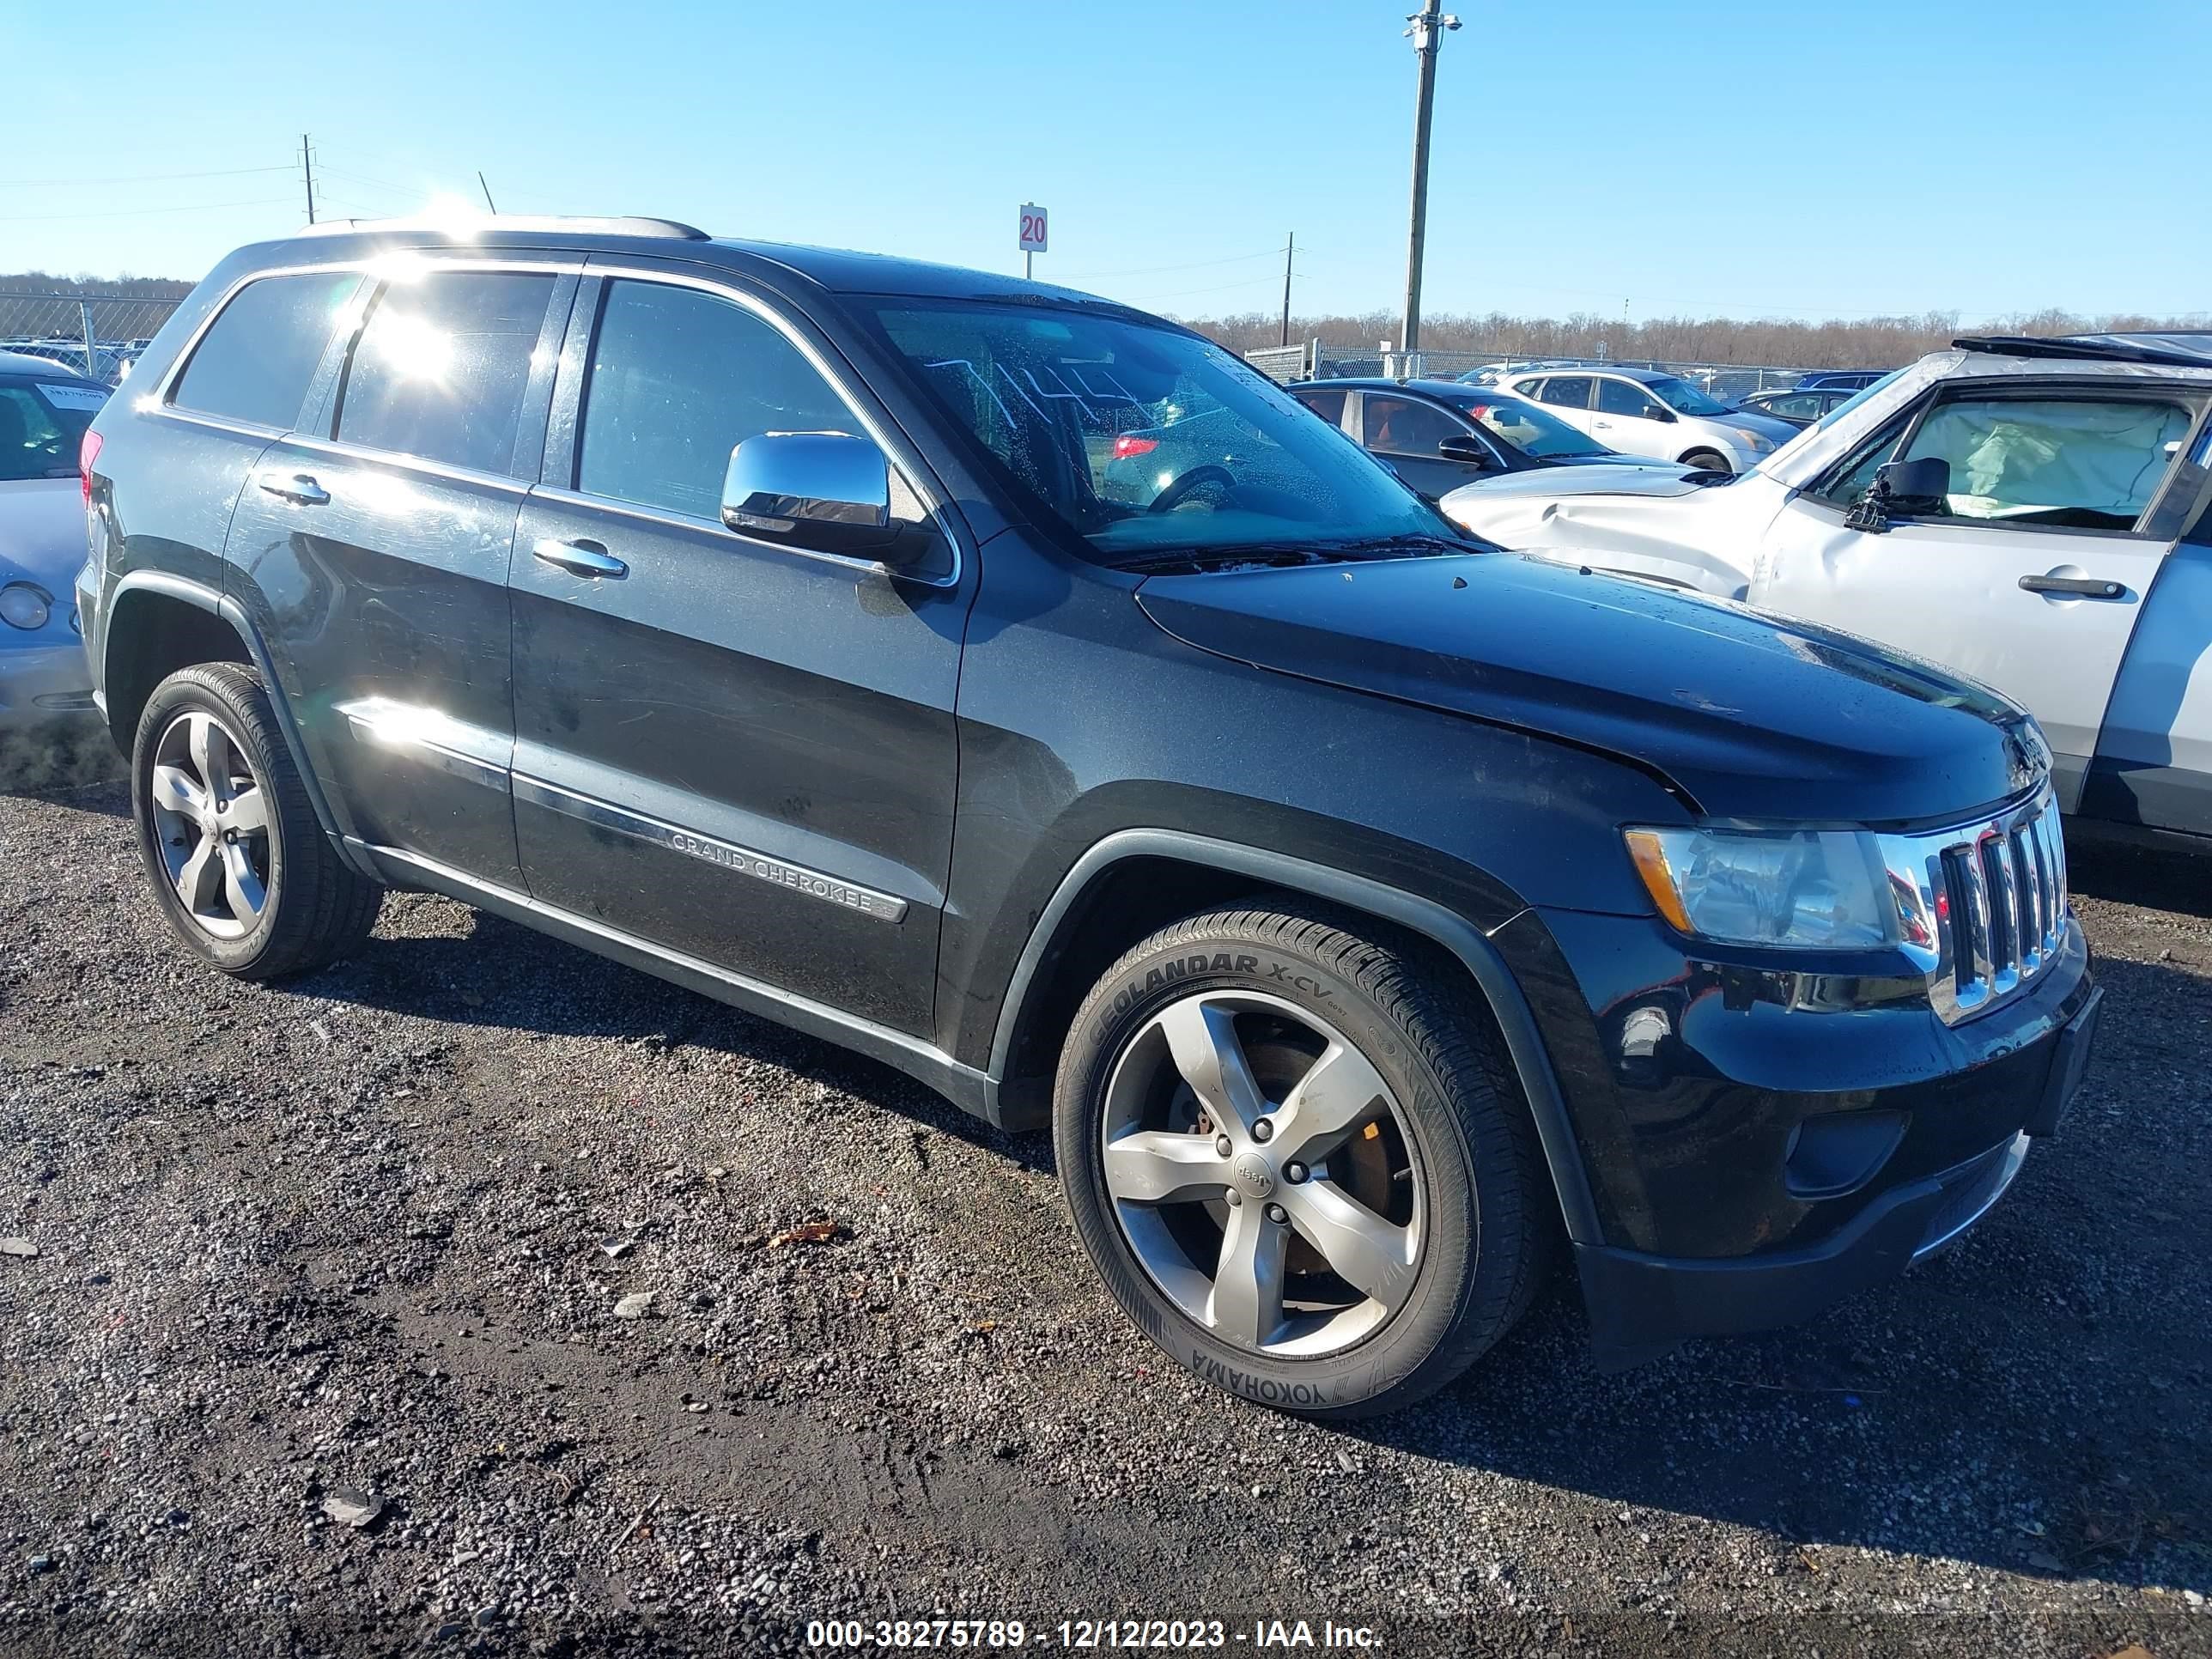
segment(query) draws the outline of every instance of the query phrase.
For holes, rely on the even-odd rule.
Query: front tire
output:
[[[265,981],[318,969],[356,949],[373,925],[383,890],[345,866],[322,831],[259,676],[243,664],[211,663],[183,669],[159,684],[142,712],[133,745],[133,808],[142,857],[157,901],[181,943],[210,964],[236,977]]]
[[[1286,896],[1264,908],[1199,915],[1160,931],[1128,952],[1097,982],[1078,1012],[1061,1057],[1054,1109],[1058,1165],[1079,1234],[1116,1301],[1154,1341],[1201,1378],[1250,1400],[1312,1417],[1348,1419],[1392,1411],[1430,1395],[1462,1372],[1518,1319],[1534,1290],[1549,1241],[1533,1122],[1502,1060],[1488,1013],[1450,968],[1367,934],[1363,920]]]
[[[1692,451],[1682,458],[1681,465],[1705,471],[1715,471],[1733,476],[1734,469],[1726,457],[1716,451],[1706,449]]]

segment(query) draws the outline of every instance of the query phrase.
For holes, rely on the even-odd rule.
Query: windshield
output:
[[[1106,563],[1139,564],[1164,556],[1232,556],[1239,552],[1322,552],[1409,538],[1466,540],[1358,446],[1225,350],[1199,337],[1119,315],[1067,308],[899,298],[874,303],[873,317],[946,413],[980,445],[1028,505],[1086,543],[1093,556]]]
[[[1696,416],[1713,416],[1730,412],[1727,405],[1713,398],[1688,381],[1674,377],[1658,377],[1647,382],[1652,392],[1678,414]]]
[[[83,432],[109,394],[105,387],[77,381],[27,375],[0,377],[0,483],[76,476],[79,446]]]
[[[1549,459],[1603,455],[1613,453],[1601,444],[1534,404],[1516,397],[1503,396],[1462,405],[1465,412],[1480,424],[1531,458]]]

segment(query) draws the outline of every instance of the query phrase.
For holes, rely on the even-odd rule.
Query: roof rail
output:
[[[484,230],[535,232],[571,232],[699,241],[710,240],[708,233],[688,224],[665,218],[629,216],[598,216],[454,214],[392,218],[322,220],[301,228],[297,235],[308,236],[360,232],[419,231],[443,232],[459,235]]]

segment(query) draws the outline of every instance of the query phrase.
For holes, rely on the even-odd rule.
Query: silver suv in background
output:
[[[1516,373],[1498,378],[1499,388],[1545,405],[1552,413],[1622,453],[1668,459],[1712,471],[1741,473],[1796,434],[1796,427],[1776,417],[1732,408],[1679,376],[1650,369],[1581,368]]]

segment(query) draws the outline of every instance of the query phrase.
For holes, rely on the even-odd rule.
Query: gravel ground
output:
[[[120,785],[0,795],[0,1231],[37,1252],[0,1255],[0,1653],[798,1651],[811,1618],[1018,1620],[1057,1646],[1061,1620],[1132,1615],[1224,1620],[1227,1649],[1266,1652],[1267,1620],[1364,1628],[1384,1653],[2154,1654],[2212,1654],[2212,1459],[2206,1451],[2212,1237],[2212,876],[2179,860],[2081,860],[2081,903],[2110,992],[2096,1062],[2062,1138],[2033,1157],[2014,1194],[1960,1249],[1802,1331],[1688,1348],[1623,1378],[1596,1376],[1565,1281],[1468,1379],[1424,1408],[1351,1433],[1262,1413],[1188,1381],[1114,1313],[1071,1237],[1043,1137],[997,1137],[890,1072],[440,899],[397,896],[354,963],[274,990],[233,984],[184,961],[141,890]]]

